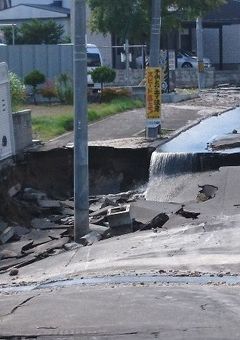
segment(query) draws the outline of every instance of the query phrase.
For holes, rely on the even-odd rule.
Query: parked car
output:
[[[196,55],[194,53],[185,51],[178,51],[177,54],[177,67],[186,68],[197,68],[198,66],[198,59]],[[211,67],[211,62],[209,58],[203,58],[203,62],[206,69],[207,68]]]
[[[198,65],[198,59],[196,55],[194,53],[180,50],[182,51],[180,51],[177,52],[177,67],[182,68],[193,68],[197,69]],[[142,68],[143,60],[142,56],[140,56],[136,58],[136,67],[138,68]],[[205,68],[208,68],[212,66],[209,58],[203,58],[203,60]],[[149,62],[149,58],[147,55],[145,58],[145,64],[147,67]]]

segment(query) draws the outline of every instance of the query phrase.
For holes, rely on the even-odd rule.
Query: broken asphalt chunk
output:
[[[11,250],[9,250],[5,249],[5,250],[0,251],[0,260],[12,258],[16,258],[18,255],[17,253]]]
[[[110,230],[110,228],[108,227],[98,225],[92,224],[91,225],[90,223],[89,228],[91,231],[95,231],[101,235],[103,239],[106,235],[107,235]]]
[[[44,193],[37,190],[35,190],[31,188],[25,188],[23,192],[23,197],[22,195],[23,200],[28,201],[32,201],[36,202],[40,200],[44,200],[47,199],[47,195]]]
[[[4,244],[10,240],[14,235],[14,227],[8,227],[1,233],[0,238],[0,244]]]
[[[101,240],[102,236],[96,231],[91,231],[91,232],[87,234],[80,239],[80,243],[85,246],[89,246]]]
[[[219,188],[213,185],[205,184],[207,185],[199,185],[199,188],[201,188],[197,197],[197,200],[203,202],[209,199],[214,198]]]
[[[33,248],[28,251],[29,255],[31,252],[36,257],[45,257],[53,251],[53,250],[63,248],[64,245],[69,242],[69,238],[68,237],[64,237],[58,240],[53,240],[49,242],[39,245],[34,248]]]
[[[17,195],[21,190],[21,188],[22,188],[20,183],[17,184],[9,189],[8,192],[8,196],[12,198],[13,197]]]
[[[35,229],[41,229],[41,230],[54,228],[55,223],[51,222],[48,218],[34,218],[31,222],[32,227]]]
[[[109,206],[105,207],[96,211],[93,212],[88,215],[91,217],[95,217],[106,216],[108,212],[109,209],[114,208],[113,206]]]
[[[168,202],[162,202],[152,201],[140,200],[133,203],[131,203],[130,210],[131,216],[136,222],[144,224],[148,224],[153,218],[157,216],[161,213],[165,213],[169,216],[173,214],[181,208],[181,204]]]
[[[39,207],[43,208],[44,209],[58,209],[58,211],[61,207],[61,205],[59,201],[53,200],[43,199],[45,200],[38,200],[38,203]]]
[[[169,219],[169,217],[168,215],[164,213],[160,213],[155,217],[148,223],[140,227],[140,230],[145,230],[161,228]]]
[[[8,226],[8,224],[0,219],[0,233],[2,233]]]
[[[193,219],[197,219],[200,214],[200,213],[193,212],[187,211],[185,211],[183,207],[179,209],[176,213],[178,215],[180,215],[185,218],[190,219],[190,218]]]

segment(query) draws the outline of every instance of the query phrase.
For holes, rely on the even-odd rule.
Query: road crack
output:
[[[16,312],[17,309],[23,306],[28,302],[35,298],[36,296],[37,298],[40,294],[36,295],[35,295],[28,298],[23,301],[19,304],[13,308],[12,309],[9,313],[2,315],[0,315],[0,319],[1,318],[11,315]]]

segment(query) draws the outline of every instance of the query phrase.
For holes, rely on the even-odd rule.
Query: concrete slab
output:
[[[9,296],[0,296],[1,312],[1,327],[0,334],[1,338],[16,337],[32,337],[36,336],[40,339],[56,339],[72,338],[81,339],[142,339],[203,340],[237,340],[240,336],[240,328],[239,324],[240,312],[240,300],[239,287],[212,287],[174,286],[162,287],[157,285],[145,286],[136,286],[72,287],[63,289],[40,291]]]
[[[221,137],[213,141],[210,146],[214,150],[222,150],[232,148],[239,148],[240,146],[240,134],[231,134],[233,135],[229,135]]]
[[[150,221],[159,214],[161,213],[165,213],[171,215],[177,211],[181,208],[181,204],[168,202],[149,201],[143,200],[139,200],[136,202],[131,203],[130,212],[131,210],[131,217],[135,219],[137,221],[143,223],[147,223]]]

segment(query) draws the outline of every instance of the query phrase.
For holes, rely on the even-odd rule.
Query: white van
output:
[[[94,90],[98,90],[101,89],[101,84],[99,83],[94,83],[91,76],[91,71],[92,71],[98,67],[102,66],[102,58],[99,49],[93,44],[87,44],[87,70],[88,74],[87,79],[88,87],[90,87]]]
[[[96,68],[102,66],[102,58],[99,49],[93,44],[87,44],[87,70],[88,74],[87,79],[88,87],[93,89],[95,91],[101,89],[101,84],[97,83],[95,83],[92,81],[91,72],[92,71]],[[73,45],[72,43],[63,43],[58,45],[70,46],[74,46]]]

